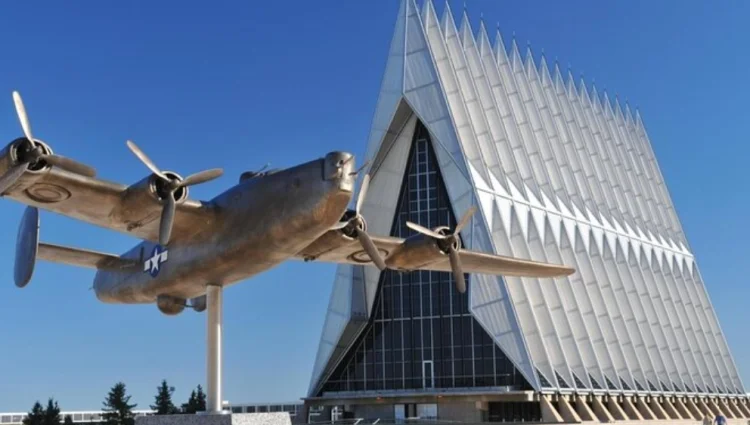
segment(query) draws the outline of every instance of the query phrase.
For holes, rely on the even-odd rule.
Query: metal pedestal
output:
[[[222,410],[222,337],[223,315],[223,290],[222,286],[216,285],[208,285],[206,297],[207,307],[206,313],[207,317],[207,395],[206,414],[219,414],[224,413]]]

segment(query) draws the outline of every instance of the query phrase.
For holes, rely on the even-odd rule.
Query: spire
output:
[[[513,71],[515,72],[522,69],[523,65],[516,39],[514,35],[512,42],[511,49],[511,62]]]
[[[611,110],[611,103],[606,89],[604,89],[603,94],[602,102],[602,106],[605,112],[609,110]]]
[[[481,39],[482,34],[486,34],[486,28],[484,20],[481,18],[480,17],[479,30],[479,36]]]
[[[590,98],[587,86],[586,86],[583,74],[582,73],[579,85],[579,95],[581,99],[589,105],[591,104],[591,98]]]
[[[632,127],[634,124],[634,122],[629,103],[626,98],[625,107],[625,122],[628,127]]]
[[[625,119],[619,98],[619,97],[616,96],[615,101],[615,108],[614,113],[615,111],[615,117],[617,121],[624,124],[625,120]]]
[[[615,96],[614,108],[615,116],[620,116],[622,115],[622,111],[621,109],[619,96],[617,93]]]
[[[574,79],[574,78],[570,64],[568,64],[567,77],[567,81],[566,86],[570,97],[575,97],[573,96],[577,95]]]
[[[594,104],[598,101],[598,97],[599,97],[595,82],[596,81],[592,81],[592,86],[590,96],[591,99]]]
[[[583,72],[582,71],[579,80],[579,85],[578,89],[579,91],[579,95],[586,94],[588,93],[587,88],[585,82],[585,76]]]
[[[558,94],[561,94],[565,92],[565,86],[561,71],[559,66],[559,62],[556,58],[554,69],[554,79],[555,89]]]
[[[468,15],[465,9],[464,10],[460,27],[459,32],[461,35],[460,39],[464,47],[472,45],[474,42],[474,38],[473,33]]]
[[[643,123],[642,118],[640,113],[640,109],[637,107],[636,106],[635,113],[635,121],[637,126],[641,128],[643,128]]]
[[[443,13],[440,23],[442,24],[440,26],[444,36],[447,38],[448,30],[449,26],[455,27],[455,23],[453,18],[453,14],[449,4],[446,1],[446,6]]]
[[[591,99],[593,103],[593,109],[598,112],[602,110],[602,99],[597,90],[595,86],[592,89]]]
[[[478,48],[481,56],[488,54],[492,54],[492,48],[484,21],[480,21],[478,36]]]
[[[546,68],[547,69],[549,68],[548,67],[545,54],[544,49],[542,49],[539,66],[538,67],[539,72],[543,75]]]
[[[530,42],[527,45],[525,60],[526,72],[529,79],[533,78],[535,74],[535,62],[534,60]]]
[[[429,14],[429,9],[432,8],[434,9],[434,5],[432,4],[432,0],[425,0],[422,7],[421,14],[422,22],[426,32],[427,30],[427,22]]]
[[[503,38],[501,34],[499,23],[498,24],[496,32],[495,45],[495,57],[497,62],[500,63],[504,62],[506,60],[507,56],[504,43]]]

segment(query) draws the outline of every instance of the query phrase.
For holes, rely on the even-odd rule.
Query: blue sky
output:
[[[0,135],[9,141],[20,135],[10,91],[22,91],[36,136],[52,144],[55,150],[97,167],[101,178],[132,184],[148,172],[126,148],[125,139],[132,138],[163,168],[186,174],[207,168],[224,167],[225,177],[190,190],[194,198],[208,199],[236,182],[241,172],[263,166],[286,167],[341,148],[363,155],[399,1],[366,2],[317,1],[243,2],[145,1],[122,3],[83,0],[73,4],[16,2],[5,4],[0,19],[3,65],[0,69]],[[468,11],[475,28],[482,13],[490,28],[498,21],[507,43],[513,31],[522,46],[529,40],[537,59],[543,47],[548,57],[573,66],[573,72],[640,107],[665,178],[735,358],[746,382],[750,384],[750,341],[747,336],[750,263],[747,174],[750,127],[746,107],[750,92],[747,77],[750,61],[746,24],[750,3],[738,2],[507,2],[468,0]],[[96,409],[113,383],[124,380],[139,407],[147,408],[162,377],[177,387],[176,399],[183,402],[192,387],[204,381],[204,316],[189,312],[177,317],[163,317],[154,306],[117,306],[100,304],[90,290],[93,271],[39,263],[32,284],[20,291],[11,283],[16,229],[24,207],[5,199],[0,202],[0,218],[7,228],[0,239],[0,269],[6,274],[0,289],[0,411],[27,411],[35,400],[54,396],[64,409]],[[234,402],[293,400],[305,395],[333,280],[334,266],[291,262],[226,291],[225,398]],[[137,240],[43,212],[40,232],[44,241],[118,253],[128,250]],[[454,14],[459,14],[463,3],[452,1]]]

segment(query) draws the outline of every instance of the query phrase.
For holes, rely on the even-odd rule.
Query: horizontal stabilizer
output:
[[[67,247],[44,243],[39,243],[37,257],[41,259],[52,262],[102,270],[119,270],[137,266],[138,262],[134,260],[123,259],[116,255],[81,249]]]

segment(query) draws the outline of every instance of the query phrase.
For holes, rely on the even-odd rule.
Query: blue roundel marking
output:
[[[157,244],[153,248],[151,256],[145,260],[144,268],[144,272],[148,272],[152,277],[156,277],[159,273],[163,264],[167,262],[168,256],[168,250],[164,248]]]

